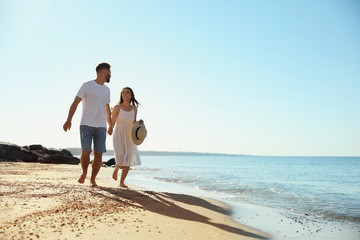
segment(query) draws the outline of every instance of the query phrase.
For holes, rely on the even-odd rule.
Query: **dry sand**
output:
[[[145,191],[133,186],[128,189],[121,189],[111,177],[113,168],[102,168],[97,178],[98,188],[89,187],[89,179],[82,185],[76,182],[81,172],[81,167],[77,165],[57,165],[33,163],[12,163],[0,162],[0,239],[167,239],[189,239],[204,240],[214,239],[218,240],[245,239],[268,239],[269,235],[236,223],[229,215],[232,210],[222,203],[217,201],[188,195]]]

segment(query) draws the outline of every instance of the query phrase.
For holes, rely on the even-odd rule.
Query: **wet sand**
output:
[[[237,223],[229,216],[231,209],[223,203],[216,200],[181,194],[145,191],[135,186],[125,189],[118,187],[119,183],[110,178],[113,168],[102,168],[97,178],[97,184],[101,187],[91,188],[88,177],[83,185],[77,182],[82,168],[78,165],[59,165],[32,163],[12,163],[0,162],[0,239],[121,239],[205,239],[268,239],[269,235]],[[91,168],[90,165],[88,176],[90,176]]]

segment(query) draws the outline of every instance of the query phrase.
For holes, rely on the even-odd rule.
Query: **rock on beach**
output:
[[[80,160],[72,155],[71,152],[64,149],[58,150],[49,149],[39,144],[36,144],[22,147],[14,144],[6,143],[0,143],[0,161],[9,162],[38,162],[42,163],[65,164],[79,164]]]

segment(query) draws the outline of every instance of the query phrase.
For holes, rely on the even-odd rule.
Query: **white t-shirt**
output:
[[[104,85],[100,85],[93,80],[86,82],[82,85],[77,94],[78,97],[82,98],[82,102],[83,106],[82,116],[80,125],[85,125],[93,127],[105,127],[106,129],[107,123],[106,118],[105,105],[110,103],[110,89]]]

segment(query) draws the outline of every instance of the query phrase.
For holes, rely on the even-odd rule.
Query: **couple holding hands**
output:
[[[109,126],[107,132],[109,135],[113,135],[114,152],[116,164],[112,178],[117,181],[118,173],[119,169],[123,169],[120,180],[120,187],[127,188],[124,182],[131,166],[135,166],[141,164],[137,146],[142,143],[147,134],[146,129],[142,120],[136,122],[138,102],[135,98],[133,90],[128,87],[123,88],[121,92],[120,100],[111,113],[110,106],[110,89],[104,84],[110,82],[111,74],[111,66],[107,63],[101,63],[96,67],[97,79],[86,82],[82,85],[70,107],[67,120],[63,126],[65,132],[71,129],[71,121],[79,103],[82,102],[83,106],[82,116],[80,124],[80,135],[82,151],[80,161],[83,172],[78,181],[80,183],[84,183],[87,175],[87,170],[90,163],[90,154],[92,151],[92,142],[94,147],[94,159],[92,163],[92,171],[90,180],[91,186],[96,187],[97,185],[95,179],[102,165],[102,155],[106,150],[106,132],[107,122]]]

